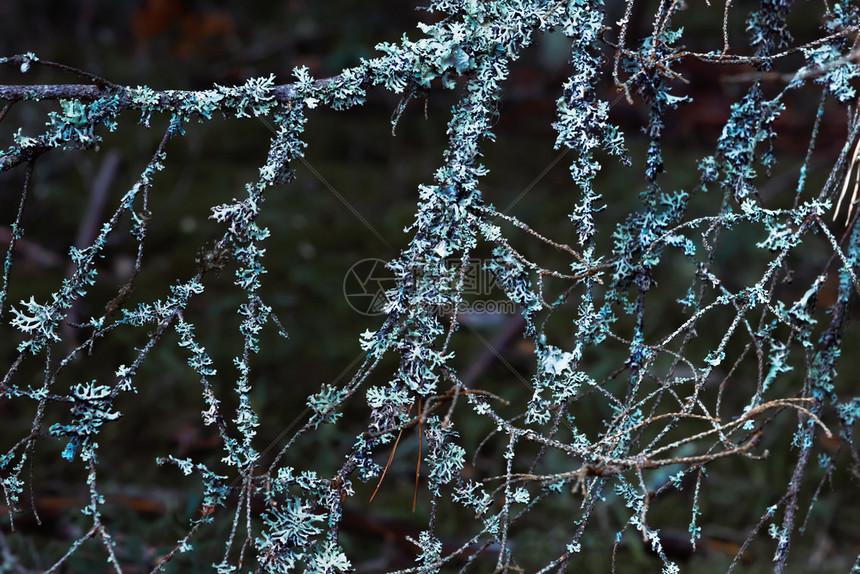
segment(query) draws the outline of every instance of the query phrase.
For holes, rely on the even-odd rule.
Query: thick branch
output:
[[[130,93],[131,88],[119,86],[107,87],[91,84],[61,84],[57,85],[0,85],[0,98],[9,101],[75,99],[86,102],[116,96],[118,109],[131,109],[144,107],[139,103],[132,100]],[[193,98],[208,91],[171,90],[153,92],[158,98],[157,107],[177,108],[186,103],[189,98]],[[296,84],[284,84],[275,87],[271,93],[275,102],[286,103],[297,98]],[[319,79],[312,84],[316,88],[322,88],[342,78],[340,75],[329,78]],[[227,111],[231,107],[225,104],[220,110]]]
[[[224,88],[198,91],[184,90],[151,91],[146,99],[140,98],[140,89],[114,85],[82,84],[57,84],[53,85],[0,85],[0,98],[9,102],[72,99],[87,103],[102,100],[109,104],[103,112],[105,118],[125,110],[134,109],[147,113],[155,111],[175,111],[187,116],[208,115],[215,112],[236,113],[237,107],[235,98],[225,97]],[[32,161],[55,146],[48,135],[37,136],[29,145],[0,155],[0,172],[13,168],[23,162]],[[267,91],[267,102],[285,104],[299,98],[297,84],[282,84]],[[313,84],[313,88],[323,90],[330,84],[343,80],[341,75],[317,80]],[[198,102],[206,102],[205,110],[199,107]],[[100,120],[93,119],[94,124]]]

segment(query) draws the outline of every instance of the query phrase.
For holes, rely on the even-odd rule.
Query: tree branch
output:
[[[12,102],[24,100],[45,100],[76,99],[86,103],[109,97],[117,97],[116,104],[120,110],[142,108],[141,104],[131,98],[131,88],[122,86],[107,87],[91,84],[51,84],[49,85],[0,85],[0,99]],[[166,90],[153,92],[158,98],[157,107],[173,108],[183,106],[189,98],[209,92],[210,90],[195,91],[191,90]],[[275,101],[279,103],[287,103],[297,98],[297,84],[284,84],[275,87],[272,92]],[[316,88],[322,88],[343,78],[340,75],[317,80],[312,84]],[[228,105],[222,105],[219,110],[226,111],[233,107]]]

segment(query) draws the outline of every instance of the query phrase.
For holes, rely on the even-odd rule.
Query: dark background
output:
[[[445,126],[458,93],[434,89],[428,100],[411,103],[393,137],[389,120],[399,98],[373,89],[364,107],[346,112],[311,110],[306,132],[307,153],[294,184],[269,191],[259,223],[269,228],[263,295],[290,334],[287,341],[265,331],[255,366],[252,399],[261,419],[258,446],[279,450],[287,431],[306,420],[305,399],[323,383],[345,384],[362,354],[357,335],[382,321],[356,313],[344,296],[344,278],[352,265],[367,258],[392,259],[407,243],[420,183],[430,184],[446,145]],[[2,56],[27,52],[100,75],[117,84],[165,89],[205,89],[274,73],[278,83],[292,82],[292,68],[305,65],[315,77],[326,77],[373,55],[376,42],[420,37],[414,23],[433,16],[415,10],[413,2],[220,2],[155,0],[120,2],[94,1],[68,2],[0,2]],[[173,468],[154,465],[158,456],[192,457],[218,467],[220,439],[199,420],[203,404],[198,380],[169,334],[136,375],[138,394],[120,398],[121,421],[102,432],[100,482],[127,572],[145,571],[184,534],[200,503],[199,485]],[[195,255],[223,232],[209,217],[211,207],[242,195],[264,161],[271,132],[259,119],[219,119],[186,125],[186,136],[169,142],[167,168],[156,177],[151,197],[153,217],[143,268],[127,307],[167,296],[168,286],[196,274]],[[114,134],[103,130],[100,151],[52,153],[40,160],[24,221],[26,239],[12,277],[9,302],[49,296],[67,272],[66,253],[87,230],[87,214],[106,218],[146,164],[166,128],[166,118],[154,118],[148,131],[127,111]],[[495,130],[499,143],[484,146],[490,173],[481,187],[487,201],[503,208],[528,191],[509,211],[543,234],[573,245],[575,233],[567,218],[578,196],[566,169],[572,159],[552,150],[554,103],[569,72],[565,39],[556,34],[543,36],[513,66]],[[405,434],[376,499],[367,503],[376,484],[360,485],[344,524],[344,544],[355,564],[365,572],[404,566],[412,547],[401,540],[427,523],[426,493],[419,491],[416,513],[410,511],[419,440]],[[715,465],[702,496],[706,549],[693,556],[689,571],[724,571],[740,540],[784,490],[795,454],[781,447],[765,463],[737,462]],[[30,483],[42,526],[27,509],[9,534],[9,518],[0,518],[10,546],[25,564],[44,570],[89,526],[78,510],[87,492],[81,465],[61,460],[62,441],[44,438],[38,448]],[[746,90],[745,67],[715,67],[688,61],[678,70],[691,82],[676,89],[695,101],[668,115],[664,190],[690,189],[699,181],[694,162],[712,152],[730,106]],[[846,572],[859,548],[853,477],[835,474],[834,489],[822,493],[805,536],[794,539],[792,571]],[[220,373],[214,382],[227,413],[234,407],[232,358],[242,351],[235,308],[243,299],[228,268],[206,278],[207,291],[187,313]],[[640,130],[648,114],[640,102],[629,106],[606,77],[599,90],[613,104],[611,115],[626,135],[634,167],[609,166],[597,181],[607,205],[598,242],[608,252],[613,227],[636,205],[647,140]],[[770,206],[788,207],[807,145],[818,95],[811,90],[798,92],[779,122],[778,170],[760,193]],[[325,427],[291,451],[286,463],[325,475],[338,468],[368,414],[360,396],[348,405],[343,425]],[[62,373],[61,387],[109,376],[119,363],[129,363],[146,332],[121,331]],[[572,494],[569,505],[525,520],[516,540],[518,557],[533,555],[535,567],[560,548],[571,528],[565,513],[579,506]],[[96,314],[127,280],[136,246],[126,232],[111,241],[96,287],[74,312],[80,320]],[[507,369],[528,380],[534,369],[530,344],[517,338],[503,349],[508,366],[492,362],[482,374],[482,387],[522,403],[531,393]],[[740,231],[722,243],[716,268],[742,286],[762,276],[752,245],[763,238]],[[590,572],[608,571],[613,537],[627,515],[609,504],[595,519],[582,559]],[[515,318],[489,315],[464,328],[456,344],[457,364],[464,372]],[[720,49],[722,6],[698,3],[682,15],[689,49]],[[810,175],[810,189],[822,182],[845,137],[845,111],[831,105],[825,116]],[[220,558],[230,519],[226,513],[189,554],[176,558],[171,571],[206,571]],[[689,269],[668,266],[650,312],[674,325],[683,320],[675,300],[686,292]],[[32,402],[0,401],[2,452],[27,434],[35,409]],[[0,145],[8,146],[17,127],[35,134],[56,102],[16,105],[5,119]],[[786,286],[784,296],[796,299],[830,254],[823,240],[794,263],[799,293]],[[658,571],[659,563],[628,535],[616,560],[619,571]],[[0,176],[0,226],[13,222],[23,175],[19,170]],[[649,515],[682,531],[690,520],[690,488]],[[36,66],[24,77],[14,67],[0,70],[3,83],[79,83],[79,79]],[[536,262],[563,269],[565,259],[521,234],[511,242]],[[69,572],[103,571],[104,551],[89,542],[69,562]],[[608,346],[604,354],[587,358],[590,374],[599,380],[624,360],[624,348]],[[792,30],[799,39],[816,34],[818,8],[802,4],[792,16]],[[729,37],[740,53],[749,53],[743,29],[750,2],[733,5]],[[468,472],[485,474],[504,449],[504,440],[487,443]],[[470,456],[490,429],[464,418],[458,427]],[[772,543],[762,534],[744,571],[768,571]],[[596,429],[607,410],[593,396],[577,420]],[[650,10],[634,18],[631,39],[648,34]],[[4,327],[0,339],[9,361],[14,360],[15,333]],[[715,192],[691,209],[712,214],[722,198]],[[461,536],[454,516],[439,525],[454,543]],[[572,312],[550,331],[566,342]],[[32,364],[19,377],[39,383],[40,365]],[[384,363],[371,381],[382,385],[393,363]],[[47,423],[63,420],[66,406],[53,406]],[[792,434],[795,419],[785,413],[778,429]],[[620,18],[621,6],[611,1],[607,22]],[[108,189],[103,208],[94,197],[96,189]],[[359,212],[384,240],[370,231],[353,213]],[[475,571],[492,571],[492,560]]]

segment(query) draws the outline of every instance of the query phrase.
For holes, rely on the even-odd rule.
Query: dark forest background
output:
[[[312,110],[305,136],[309,146],[295,183],[270,193],[260,223],[270,228],[263,292],[290,334],[287,341],[266,333],[256,365],[253,400],[261,418],[259,444],[275,445],[303,414],[306,397],[325,383],[341,383],[361,351],[357,336],[382,320],[356,313],[344,296],[344,278],[353,264],[368,258],[391,259],[406,245],[420,183],[429,183],[446,144],[445,126],[458,93],[433,90],[425,105],[412,103],[392,137],[389,121],[398,97],[372,89],[366,106],[346,112]],[[121,84],[166,89],[198,89],[243,83],[247,78],[274,73],[278,83],[292,82],[292,68],[305,65],[315,77],[326,77],[373,55],[375,43],[419,36],[414,24],[431,16],[415,10],[415,2],[141,0],[137,1],[0,1],[0,56],[33,51],[38,57],[74,66]],[[199,486],[153,461],[168,454],[218,461],[219,437],[199,419],[203,406],[196,379],[172,344],[162,344],[138,375],[139,394],[125,398],[122,424],[105,430],[101,452],[107,515],[127,537],[119,542],[128,572],[146,572],[186,530],[200,500]],[[187,135],[169,143],[167,165],[152,193],[153,226],[134,299],[144,301],[165,296],[169,282],[195,274],[197,253],[222,232],[209,218],[209,207],[238,196],[265,160],[270,134],[267,124],[255,119],[220,119],[186,126]],[[53,153],[36,172],[33,201],[23,223],[27,231],[9,300],[50,294],[67,272],[67,249],[88,235],[139,174],[164,131],[166,118],[156,118],[148,131],[128,112],[115,133],[105,133],[100,152]],[[568,164],[553,151],[555,103],[568,70],[566,40],[547,34],[514,65],[495,131],[499,142],[485,146],[489,174],[482,185],[485,197],[499,207],[516,201],[510,212],[547,236],[573,243],[575,234],[566,215],[575,202]],[[686,532],[679,531],[677,555],[692,572],[723,572],[757,517],[763,501],[777,497],[790,473],[793,453],[776,451],[766,463],[720,464],[710,475],[704,510],[705,539],[698,553],[691,553]],[[375,484],[361,485],[343,525],[344,544],[362,572],[408,565],[415,548],[402,540],[427,522],[420,492],[415,514],[411,507],[418,437],[404,436],[378,496],[369,503]],[[85,522],[78,510],[86,494],[83,470],[60,459],[61,441],[47,440],[39,448],[30,483],[41,526],[30,509],[15,518],[15,532],[3,507],[0,522],[12,551],[44,569],[64,553]],[[694,102],[671,113],[666,127],[666,188],[690,188],[698,182],[695,160],[711,153],[731,105],[747,89],[749,68],[684,64],[678,70],[690,83],[678,88]],[[792,572],[847,572],[860,550],[860,515],[855,476],[838,471],[818,502],[804,535],[794,539]],[[240,345],[234,308],[242,293],[233,288],[230,267],[208,279],[206,303],[194,303],[197,332],[224,377],[221,395],[230,401],[231,361]],[[626,214],[637,201],[647,139],[641,132],[648,111],[638,102],[630,106],[607,79],[600,88],[613,105],[610,116],[624,131],[634,166],[604,170],[597,183],[611,213]],[[775,201],[793,189],[807,146],[818,95],[800,92],[778,124],[778,168],[760,194]],[[292,453],[294,465],[326,472],[337,467],[368,413],[354,400],[342,425],[326,427]],[[463,336],[456,353],[462,371],[486,357],[485,340],[494,341],[516,324],[517,317],[486,315],[468,326],[482,337]],[[511,336],[497,347],[508,363],[480,362],[485,389],[506,384],[508,365],[530,378],[534,360],[529,342]],[[809,178],[820,185],[845,138],[845,114],[832,108],[825,115]],[[598,517],[583,556],[588,572],[608,572],[613,537],[625,518],[608,511]],[[692,49],[716,43],[723,6],[696,1],[686,13],[685,43]],[[111,299],[133,265],[134,244],[112,243],[93,301]],[[721,270],[745,286],[761,272],[744,261],[755,240],[740,229],[721,250]],[[27,433],[32,404],[0,401],[0,452]],[[223,550],[221,531],[197,541],[196,552],[176,558],[171,571],[207,572]],[[11,145],[14,126],[37,129],[54,102],[16,106],[1,126],[0,145]],[[629,534],[617,559],[618,572],[658,571],[661,563]],[[538,565],[543,545],[554,546],[553,515],[530,519],[516,544],[533,550]],[[0,175],[0,238],[7,236],[17,208],[20,173]],[[36,66],[26,77],[14,68],[0,69],[2,83],[78,83],[77,78]],[[818,8],[803,4],[793,12],[792,29],[799,40],[818,33]],[[74,555],[66,572],[104,572],[102,549],[95,546]],[[773,544],[765,537],[745,555],[744,571],[767,572]],[[796,273],[814,278],[829,252],[812,252]],[[735,3],[730,30],[742,44],[745,3]],[[107,357],[122,356],[136,341],[119,338],[98,352]],[[679,513],[679,524],[689,519],[689,501],[680,500],[651,512]],[[462,426],[463,443],[476,447],[488,429]],[[519,247],[535,261],[556,257],[525,240]],[[633,18],[632,38],[646,36],[650,20]],[[610,369],[618,357],[594,357],[593,372]],[[598,424],[604,415],[596,405],[577,420]],[[3,331],[0,346],[13,360],[15,344]],[[608,21],[620,18],[623,5],[611,0]],[[661,278],[672,297],[686,285],[673,288],[671,274]],[[792,433],[797,420],[785,413],[783,432]],[[78,374],[91,380],[93,361],[85,361]],[[83,306],[73,311],[82,319],[97,312]],[[833,296],[835,285],[824,290],[819,306]],[[835,453],[839,441],[821,448]],[[379,233],[371,233],[357,212]]]

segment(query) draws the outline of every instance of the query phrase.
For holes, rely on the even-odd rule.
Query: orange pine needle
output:
[[[423,435],[422,426],[421,405],[421,401],[419,397],[418,404],[418,425],[419,443],[418,458],[415,477],[415,485],[412,511],[415,512],[419,484],[422,448],[422,439]]]
[[[399,432],[394,444],[388,460],[375,490],[370,498],[369,502],[372,502],[376,495],[383,481],[389,467],[392,461],[401,437],[403,432],[403,428],[401,428],[400,432]],[[407,417],[411,412],[412,404],[407,411]]]

